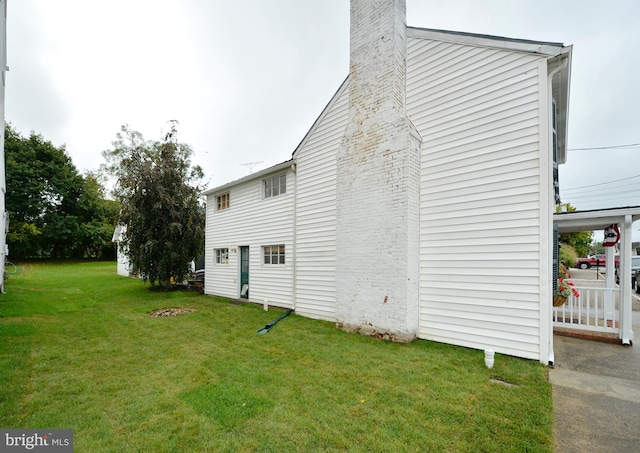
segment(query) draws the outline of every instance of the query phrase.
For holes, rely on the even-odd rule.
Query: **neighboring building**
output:
[[[5,164],[4,143],[5,101],[6,72],[7,66],[6,32],[7,16],[7,0],[0,0],[0,67],[1,75],[0,100],[0,118],[2,121],[2,126],[0,134],[0,148],[2,151],[0,154],[0,256],[0,292],[4,292],[4,284],[5,260],[8,254],[8,247],[6,243],[6,235],[8,228],[8,218],[5,201],[6,189]]]
[[[130,263],[123,244],[122,243],[123,235],[126,228],[122,225],[118,224],[115,229],[112,237],[112,241],[116,244],[117,272],[117,274],[122,276],[129,277],[135,277],[132,272]]]
[[[553,213],[557,198],[557,164],[565,162],[571,48],[561,44],[407,27],[404,1],[363,0],[351,3],[351,72],[294,152],[291,160],[208,191],[205,293],[294,308],[299,315],[336,322],[343,329],[405,342],[421,338],[548,362],[552,356]]]

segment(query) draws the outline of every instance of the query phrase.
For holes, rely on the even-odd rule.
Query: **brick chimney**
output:
[[[337,189],[336,314],[337,324],[344,329],[405,342],[416,338],[418,326],[419,268],[419,222],[420,136],[406,114],[406,0],[351,0],[350,72],[349,77],[349,122],[337,156]]]

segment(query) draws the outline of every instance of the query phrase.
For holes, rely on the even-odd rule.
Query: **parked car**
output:
[[[640,256],[631,256],[631,277],[632,275],[631,282],[632,288],[636,288],[636,273],[640,268]],[[619,263],[616,264],[615,275],[616,283],[619,284],[620,282],[620,268]]]
[[[635,292],[639,294],[640,294],[640,269],[637,269],[633,274],[633,287],[635,287]]]
[[[576,262],[574,267],[582,269],[588,269],[592,267],[606,267],[606,259],[605,254],[598,254],[585,258],[579,258]],[[619,255],[615,255],[615,265],[618,266],[619,264]]]

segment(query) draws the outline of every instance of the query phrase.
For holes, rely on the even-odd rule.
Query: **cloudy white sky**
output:
[[[24,135],[34,130],[56,145],[64,145],[79,171],[97,169],[102,162],[101,152],[110,147],[121,125],[126,123],[149,139],[159,139],[169,120],[179,120],[179,140],[190,144],[195,151],[194,162],[204,167],[210,188],[287,159],[348,73],[349,0],[112,0],[108,2],[80,0],[8,0],[8,80],[6,94],[6,119]],[[638,83],[640,36],[640,1],[628,0],[609,2],[586,0],[407,0],[407,23],[412,26],[470,32],[574,45],[569,120],[569,162],[561,168],[562,198],[580,209],[640,205],[640,87]],[[640,236],[638,224],[634,225],[634,237]]]

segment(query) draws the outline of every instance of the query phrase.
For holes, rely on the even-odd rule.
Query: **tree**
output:
[[[120,210],[120,203],[114,200],[106,199],[105,190],[99,179],[98,174],[89,173],[84,176],[82,193],[78,200],[77,206],[78,216],[83,219],[77,239],[77,245],[83,256],[88,257],[115,258],[115,247],[111,240]]]
[[[587,255],[591,249],[593,238],[593,231],[581,231],[583,232],[563,233],[560,234],[560,240],[562,243],[570,245],[575,251],[579,257],[583,257]],[[568,212],[573,212],[578,210],[569,203],[563,203],[561,206]],[[556,212],[560,212],[560,205],[556,207]]]
[[[115,214],[120,209],[111,205],[116,202],[104,200],[104,190],[97,181],[89,176],[85,178],[77,171],[64,147],[57,147],[39,135],[32,132],[28,138],[23,137],[9,125],[5,124],[5,137],[6,181],[7,185],[6,204],[9,215],[9,231],[7,237],[11,255],[20,259],[36,257],[47,257],[60,258],[113,255],[115,248],[110,241],[115,223]],[[91,246],[86,241],[86,231],[96,224],[101,224],[100,233],[93,236]],[[94,203],[87,203],[90,198]]]
[[[103,152],[106,163],[102,168],[116,179],[114,194],[121,203],[119,222],[126,227],[123,236],[122,245],[128,256],[132,269],[153,286],[157,283],[170,288],[172,280],[180,283],[190,272],[190,263],[202,254],[204,243],[204,207],[199,198],[203,188],[198,185],[204,174],[199,166],[191,167],[190,158],[193,153],[190,147],[177,141],[176,122],[171,122],[171,129],[161,141],[145,141],[142,134],[123,125],[111,150]]]

